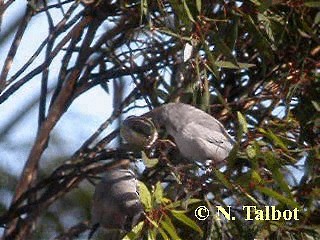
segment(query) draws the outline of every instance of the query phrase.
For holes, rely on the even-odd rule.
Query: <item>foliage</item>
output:
[[[203,236],[203,232],[201,228],[190,218],[186,214],[188,210],[176,210],[176,208],[180,207],[186,204],[186,201],[177,201],[173,202],[169,199],[163,196],[164,192],[163,187],[159,181],[155,186],[154,190],[151,194],[148,189],[143,182],[140,182],[140,194],[141,200],[145,208],[147,221],[146,221],[149,225],[144,226],[144,222],[142,222],[135,227],[124,239],[135,239],[144,237],[148,237],[148,239],[157,239],[157,235],[161,235],[163,239],[180,239],[173,223],[174,220],[179,221],[183,224],[189,227],[198,233],[199,236]],[[197,203],[201,200],[193,199],[188,199],[187,204]]]
[[[135,227],[125,238],[172,239],[318,239],[320,232],[319,226],[320,94],[319,62],[320,50],[320,14],[318,1],[293,0],[283,1],[161,0],[103,1],[41,1],[33,0],[25,3],[27,7],[17,29],[0,75],[0,104],[8,102],[14,94],[18,94],[37,76],[41,76],[41,88],[38,112],[38,132],[22,173],[15,187],[1,181],[1,188],[7,188],[13,195],[13,204],[8,208],[1,206],[0,225],[7,227],[6,239],[40,239],[49,238],[47,226],[51,226],[58,240],[85,236],[85,231],[89,229],[89,213],[82,217],[83,222],[67,230],[58,215],[68,214],[68,206],[79,204],[77,210],[90,208],[88,199],[81,204],[75,199],[87,199],[89,193],[76,191],[80,183],[85,184],[85,180],[106,170],[118,162],[114,158],[127,158],[132,156],[120,147],[113,149],[109,143],[119,135],[117,129],[105,137],[101,137],[111,123],[133,108],[139,108],[141,103],[155,108],[165,102],[180,101],[194,105],[210,113],[222,122],[237,139],[237,144],[229,156],[227,169],[211,169],[203,170],[194,164],[176,163],[179,157],[171,152],[156,149],[142,156],[148,160],[146,173],[141,177],[141,198],[146,210],[146,219]],[[119,86],[115,81],[135,83],[135,87],[123,100],[115,96],[114,112],[101,126],[70,158],[58,163],[53,162],[54,168],[40,169],[39,164],[50,139],[50,134],[75,99],[95,87],[101,87],[110,95],[110,88]],[[16,73],[10,72],[25,32],[33,20],[37,21],[44,14],[47,18],[49,35]],[[246,205],[261,207],[274,205],[278,210],[299,209],[299,220],[277,221],[245,220],[242,209]],[[213,216],[204,221],[197,221],[192,212],[198,205],[205,205],[214,212],[215,206],[231,206],[231,213],[237,217],[234,221],[220,220]],[[12,5],[13,1],[8,0],[0,9],[0,20]],[[59,72],[53,72],[53,61],[60,58]],[[49,85],[49,73],[55,73],[54,83]],[[0,130],[0,140],[5,140],[5,132],[11,129]],[[7,179],[14,178],[11,173],[3,172]],[[60,10],[61,14],[53,16],[55,8]],[[52,206],[57,207],[57,211],[49,211]],[[135,158],[141,158],[140,153],[135,153]]]

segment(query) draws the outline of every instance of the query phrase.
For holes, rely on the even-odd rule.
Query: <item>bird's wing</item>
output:
[[[215,163],[221,162],[223,160],[227,157],[232,149],[233,145],[233,140],[223,132],[220,131],[220,129],[212,129],[205,126],[196,122],[188,124],[184,126],[181,137],[182,136],[189,140],[184,143],[188,145],[180,144],[179,148],[183,155],[191,159],[195,160],[199,159],[201,161],[207,160],[209,159],[214,160]]]
[[[191,122],[189,123],[183,127],[183,131],[188,133],[191,137],[196,138],[200,138],[205,141],[218,147],[221,148],[228,150],[232,148],[233,142],[232,138],[227,134],[224,128],[222,128],[218,125],[205,125],[198,122]]]

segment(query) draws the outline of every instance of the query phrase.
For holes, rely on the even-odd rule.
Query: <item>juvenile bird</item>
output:
[[[190,105],[179,103],[168,103],[156,108],[145,114],[139,117],[129,117],[124,122],[125,125],[130,125],[130,121],[142,121],[145,119],[151,119],[155,126],[160,127],[164,127],[169,135],[173,137],[178,148],[182,156],[189,160],[194,161],[204,162],[207,160],[212,160],[214,165],[220,165],[229,154],[234,144],[234,140],[232,138],[227,132],[221,123],[213,117],[205,112]],[[133,139],[124,139],[129,142],[134,141]],[[137,132],[137,128],[130,130]]]

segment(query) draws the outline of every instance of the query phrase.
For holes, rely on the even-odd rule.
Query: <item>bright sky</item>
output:
[[[52,132],[51,142],[60,141],[59,149],[50,148],[45,152],[44,159],[64,155],[69,156],[80,147],[80,145],[112,114],[112,95],[108,95],[100,86],[98,86],[83,94],[79,98],[75,100],[70,108],[64,115]],[[10,171],[19,174],[22,169],[34,140],[37,128],[37,123],[38,105],[23,118],[23,120],[12,129],[7,137],[8,141],[0,142],[0,151],[1,153],[0,164]],[[29,26],[24,36],[20,47],[14,60],[14,64],[9,74],[10,78],[30,57],[35,51],[48,33],[47,19],[44,13],[36,16]],[[0,114],[5,117],[0,118],[0,132],[2,132],[4,127],[11,122],[13,117],[19,112],[25,108],[31,100],[39,97],[41,76],[40,74],[22,87],[12,96],[0,106]],[[2,31],[4,32],[11,22],[24,11],[24,5],[16,1],[10,7],[4,16],[3,20]],[[50,70],[49,85],[54,85],[61,61],[61,55],[50,66]],[[0,69],[2,69],[3,64],[13,38],[11,35],[0,47]],[[26,74],[33,68],[41,63],[41,60],[32,64],[32,67],[27,69]],[[53,16],[56,20],[61,18],[60,11],[56,10],[56,12]],[[134,84],[129,84],[129,90],[133,88]],[[138,114],[140,113],[134,112],[130,114]],[[112,93],[112,84],[110,89]]]

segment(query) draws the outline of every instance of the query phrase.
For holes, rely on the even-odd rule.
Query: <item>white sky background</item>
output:
[[[49,146],[42,159],[50,159],[62,155],[69,156],[80,147],[83,142],[110,116],[113,110],[112,107],[112,84],[110,84],[110,96],[99,86],[92,89],[83,94],[74,101],[69,109],[63,116],[55,127],[51,135]],[[21,172],[35,138],[37,128],[38,110],[38,103],[9,133],[5,142],[0,142],[0,165],[14,174],[19,175]],[[47,19],[44,13],[34,16],[25,33],[9,74],[9,78],[26,62],[39,46],[39,45],[48,34],[48,30]],[[22,87],[6,101],[0,105],[0,132],[15,114],[23,109],[31,100],[40,96],[41,73],[34,78]],[[2,25],[2,32],[4,32],[11,22],[24,12],[25,4],[21,4],[21,1],[15,1],[5,13]],[[55,83],[62,58],[58,56],[50,66],[49,86],[51,86]],[[11,35],[0,47],[0,69],[2,69],[6,56],[12,42],[14,35]],[[41,64],[44,58],[44,53],[42,52],[42,57],[28,68],[25,74],[40,64]],[[61,19],[61,14],[58,8],[52,16],[56,22]],[[60,141],[59,149],[54,149],[50,142]],[[134,87],[134,83],[130,83],[127,90],[128,91]],[[133,112],[130,114],[140,114],[141,112]]]

